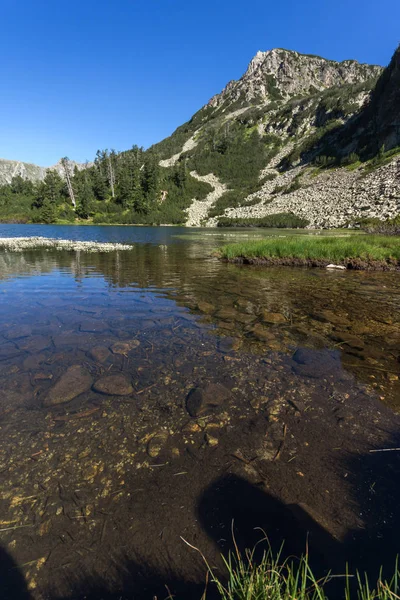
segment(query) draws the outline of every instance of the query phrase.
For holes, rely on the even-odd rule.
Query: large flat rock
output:
[[[61,376],[49,392],[43,403],[43,406],[49,407],[69,402],[81,394],[90,389],[93,382],[92,378],[88,371],[79,365],[73,365]]]

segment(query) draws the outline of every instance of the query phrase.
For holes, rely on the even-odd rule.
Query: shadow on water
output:
[[[347,531],[341,539],[327,529],[324,522],[311,515],[306,506],[284,503],[266,491],[265,482],[253,484],[234,473],[228,473],[216,479],[198,498],[197,513],[200,525],[212,542],[216,552],[209,562],[223,579],[223,568],[219,556],[235,550],[235,543],[241,552],[258,544],[255,556],[258,560],[268,543],[260,542],[265,534],[273,550],[277,552],[284,541],[282,558],[299,556],[308,548],[311,566],[317,576],[322,578],[329,570],[334,574],[344,574],[347,562],[350,573],[366,572],[374,586],[380,567],[384,566],[384,576],[389,577],[393,574],[395,559],[400,550],[400,516],[398,506],[400,471],[400,456],[395,452],[379,452],[350,457],[344,460],[343,466],[352,485],[351,496],[360,516],[360,528]],[[193,576],[191,581],[170,571],[168,566],[155,568],[135,557],[120,556],[115,563],[112,580],[118,582],[114,585],[94,575],[75,574],[75,578],[67,580],[68,593],[63,595],[47,590],[42,596],[47,600],[118,600],[158,598],[201,599],[205,590],[206,568],[198,554],[184,545],[183,552],[193,553]],[[30,595],[23,575],[7,551],[0,549],[0,597],[9,600],[33,600],[36,595]],[[343,598],[344,579],[334,579],[326,585],[329,598]],[[207,589],[207,598],[213,599],[219,596],[210,583]],[[400,435],[388,441],[388,447],[400,447]],[[177,539],[177,545],[184,543]]]

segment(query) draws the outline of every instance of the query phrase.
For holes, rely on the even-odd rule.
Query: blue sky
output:
[[[1,0],[0,71],[0,157],[50,165],[65,155],[78,161],[91,160],[98,148],[127,149],[135,143],[146,147],[168,135],[225,86],[229,80],[240,78],[256,51],[282,47],[339,60],[349,58],[386,65],[399,41],[400,2],[394,0],[336,0],[271,1],[205,0],[195,2],[188,0],[71,0],[66,3],[53,0]]]

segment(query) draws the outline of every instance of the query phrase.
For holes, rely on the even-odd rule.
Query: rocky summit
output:
[[[342,62],[338,62],[317,56],[301,54],[297,52],[283,49],[273,49],[265,52],[259,51],[251,61],[245,74],[237,81],[231,81],[220,94],[215,95],[210,101],[208,105],[214,107],[239,101],[243,103],[250,102],[256,104],[273,100],[286,100],[299,95],[307,95],[336,86],[359,83],[381,75],[382,67],[365,64],[361,64],[354,60],[346,60]]]

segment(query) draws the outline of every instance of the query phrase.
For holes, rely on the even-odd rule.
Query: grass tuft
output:
[[[371,586],[368,577],[357,572],[353,576],[346,568],[346,573],[342,575],[333,575],[329,573],[321,578],[317,578],[310,565],[308,552],[297,559],[293,558],[281,560],[282,549],[275,555],[269,546],[264,552],[260,561],[255,560],[255,549],[241,554],[236,546],[235,552],[230,552],[227,558],[223,558],[226,569],[226,576],[222,578],[207,564],[209,578],[216,587],[219,597],[223,600],[329,600],[330,596],[326,585],[333,579],[337,578],[343,581],[343,594],[339,595],[347,600],[398,600],[400,589],[400,573],[397,559],[395,565],[394,574],[390,580],[383,579],[382,568],[375,586]],[[207,599],[204,593],[203,600]]]

